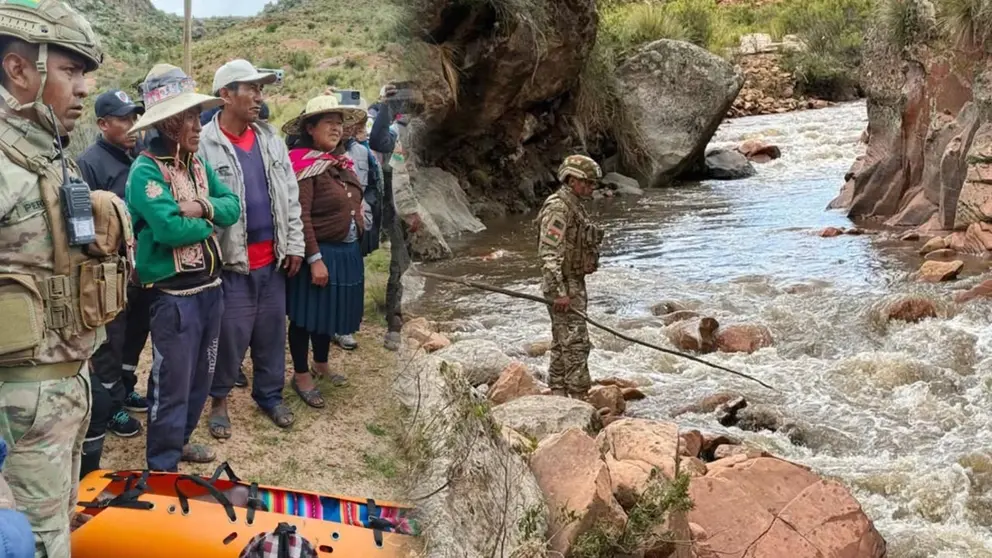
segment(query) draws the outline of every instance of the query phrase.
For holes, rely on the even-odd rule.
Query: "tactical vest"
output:
[[[568,208],[568,214],[566,220],[564,241],[566,246],[563,265],[563,270],[567,275],[580,277],[586,275],[587,266],[593,269],[598,269],[601,245],[604,237],[603,231],[589,220],[585,210],[566,195],[556,192],[553,196],[562,201]],[[537,220],[538,223],[543,217],[543,209]]]
[[[130,260],[119,255],[121,243],[127,245],[129,257],[134,251],[130,217],[122,200],[110,192],[91,192],[97,241],[85,247],[69,247],[59,191],[62,181],[61,168],[28,141],[24,131],[0,118],[0,150],[15,165],[39,177],[37,192],[24,196],[7,216],[0,216],[0,381],[33,381],[74,376],[106,338],[103,326],[113,320],[125,307]],[[71,171],[78,176],[76,165],[70,164]]]

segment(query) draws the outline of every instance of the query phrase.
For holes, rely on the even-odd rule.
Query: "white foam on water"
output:
[[[851,226],[842,213],[824,210],[841,187],[845,173],[864,147],[858,141],[866,122],[864,102],[820,110],[726,121],[712,142],[713,147],[735,147],[746,139],[759,138],[781,147],[782,158],[756,167],[758,175],[745,180],[696,184],[650,192],[643,199],[605,200],[591,209],[608,230],[601,270],[589,278],[590,315],[612,326],[631,320],[649,319],[627,334],[670,347],[659,323],[650,324],[650,306],[665,299],[685,302],[724,323],[761,323],[771,328],[776,345],[751,355],[707,354],[708,360],[748,373],[780,389],[780,395],[711,368],[618,340],[592,327],[591,371],[594,377],[618,376],[649,379],[648,400],[630,403],[628,414],[668,420],[672,411],[718,391],[740,391],[750,402],[774,405],[805,427],[807,446],[793,445],[783,434],[745,432],[720,426],[711,415],[684,415],[677,420],[686,427],[729,433],[774,453],[808,465],[850,487],[889,544],[889,558],[992,558],[992,360],[992,302],[975,302],[949,317],[914,324],[884,323],[879,309],[894,296],[907,293],[947,301],[956,285],[919,285],[908,280],[920,260],[909,247],[884,246],[877,236],[848,236],[826,239],[814,234],[825,226]],[[493,340],[517,355],[524,343],[551,337],[547,311],[537,304],[461,287],[428,283],[423,305],[426,312],[447,312],[480,320],[488,329],[468,334]],[[482,233],[472,241],[479,250],[509,249],[497,263],[466,256],[435,265],[434,270],[540,295],[539,267],[532,227],[513,222]],[[548,356],[524,361],[546,369]]]

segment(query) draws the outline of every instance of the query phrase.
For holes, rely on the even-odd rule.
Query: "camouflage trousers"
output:
[[[63,380],[32,382],[0,382],[0,434],[8,445],[9,453],[2,472],[11,489],[19,511],[27,515],[35,535],[35,558],[70,558],[70,518],[76,506],[82,444],[90,421],[91,405],[89,368],[85,366],[80,374]]]
[[[592,384],[588,367],[588,357],[592,348],[585,320],[571,312],[559,313],[549,307],[552,326],[552,342],[550,350],[549,386],[553,393],[558,394],[564,393],[570,396],[585,398]],[[585,312],[587,305],[587,296],[584,279],[566,278],[572,308]],[[556,298],[554,294],[545,293],[545,297],[551,299]]]

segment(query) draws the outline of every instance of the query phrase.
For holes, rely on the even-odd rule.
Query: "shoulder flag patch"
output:
[[[548,226],[546,228],[543,234],[542,239],[545,243],[551,246],[558,246],[562,240],[565,223],[558,217],[552,219]]]

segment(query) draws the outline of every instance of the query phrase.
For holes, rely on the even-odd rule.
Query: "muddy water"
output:
[[[773,330],[776,346],[749,356],[712,355],[707,358],[758,377],[782,390],[780,395],[712,369],[625,343],[594,329],[590,365],[594,378],[616,375],[650,382],[649,399],[631,404],[628,414],[663,419],[673,410],[719,390],[741,392],[751,402],[775,405],[805,428],[805,444],[795,446],[784,435],[725,429],[709,416],[688,414],[679,419],[684,426],[726,432],[787,458],[801,462],[850,486],[888,542],[891,557],[992,557],[992,459],[992,379],[992,305],[980,302],[956,311],[947,304],[945,317],[915,325],[881,323],[878,308],[894,296],[911,292],[944,301],[971,278],[955,285],[921,286],[908,277],[921,263],[911,248],[885,235],[820,238],[813,233],[826,226],[851,226],[842,214],[826,211],[852,161],[864,149],[857,141],[867,121],[863,102],[824,110],[735,120],[722,125],[713,144],[732,146],[753,137],[781,146],[783,158],[758,168],[755,178],[730,182],[709,182],[653,192],[642,198],[595,202],[591,212],[607,226],[606,255],[600,271],[589,279],[590,313],[612,325],[631,327],[630,334],[667,345],[660,327],[649,322],[651,304],[675,299],[727,323],[762,323]],[[516,357],[525,343],[550,336],[546,310],[531,303],[430,281],[415,306],[432,314],[469,321],[464,336],[491,338]],[[535,235],[523,219],[489,224],[488,231],[454,242],[459,257],[429,268],[539,295]],[[504,257],[486,262],[481,256],[504,249]],[[547,358],[524,360],[546,370]]]

